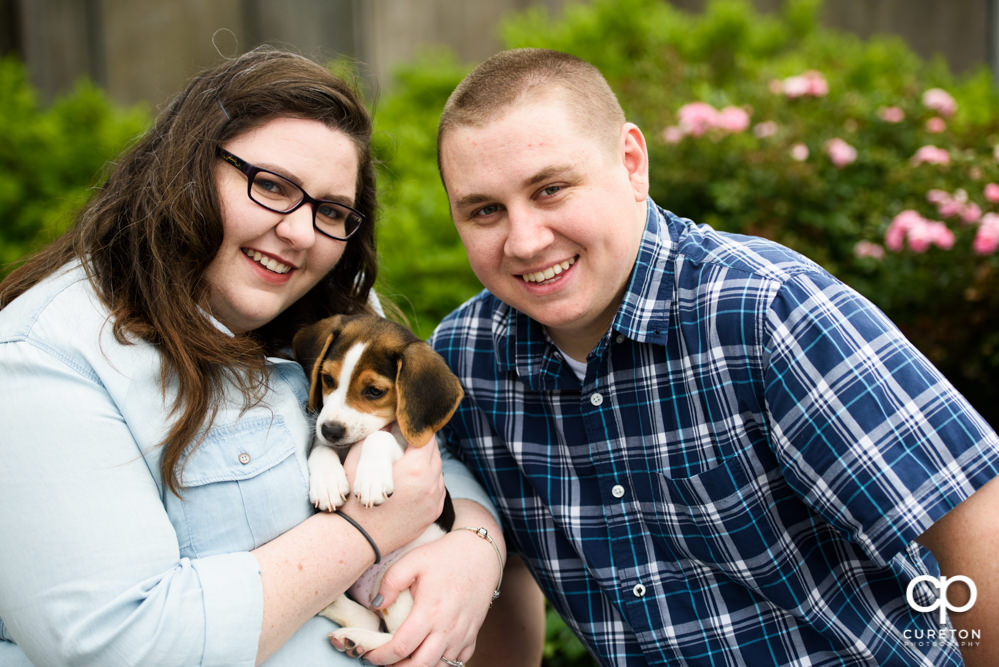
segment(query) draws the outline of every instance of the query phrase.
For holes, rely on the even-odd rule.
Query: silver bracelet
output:
[[[488,530],[484,527],[477,528],[465,527],[458,527],[453,530],[464,530],[472,532],[478,537],[489,542],[492,546],[495,552],[500,565],[499,579],[492,595],[492,599],[490,605],[500,596],[503,576],[503,570],[505,565],[499,549],[493,538],[489,535]]]

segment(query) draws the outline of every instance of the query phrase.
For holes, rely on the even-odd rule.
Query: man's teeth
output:
[[[521,276],[525,282],[534,283],[540,283],[550,279],[566,270],[575,263],[575,257],[552,266],[543,271],[525,274]]]
[[[244,254],[274,273],[284,274],[290,271],[292,267],[277,261],[272,258],[265,256],[258,252],[253,250],[243,249]]]

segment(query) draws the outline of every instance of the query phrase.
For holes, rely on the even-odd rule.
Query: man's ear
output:
[[[622,126],[620,141],[622,162],[629,175],[629,179],[635,194],[635,201],[642,203],[646,202],[649,192],[649,161],[647,145],[645,138],[639,127],[633,123],[627,122]]]

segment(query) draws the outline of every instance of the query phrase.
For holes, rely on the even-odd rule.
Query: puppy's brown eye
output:
[[[325,390],[331,390],[335,389],[335,379],[331,375],[327,375],[323,374],[325,375],[321,375],[321,381],[322,385]]]
[[[362,392],[363,397],[369,400],[376,400],[381,398],[387,393],[386,390],[379,388],[375,386],[367,386]]]

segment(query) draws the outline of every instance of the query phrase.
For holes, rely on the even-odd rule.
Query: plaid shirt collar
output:
[[[598,344],[593,353],[602,355],[613,333],[621,334],[637,342],[657,344],[665,344],[669,321],[669,303],[662,300],[660,285],[668,276],[651,268],[658,266],[671,266],[684,225],[676,224],[650,199],[647,203],[647,217],[643,236],[628,287],[610,330]],[[494,314],[495,349],[498,365],[505,370],[516,372],[522,381],[533,390],[544,391],[579,388],[579,381],[565,363],[542,325],[502,302]]]

